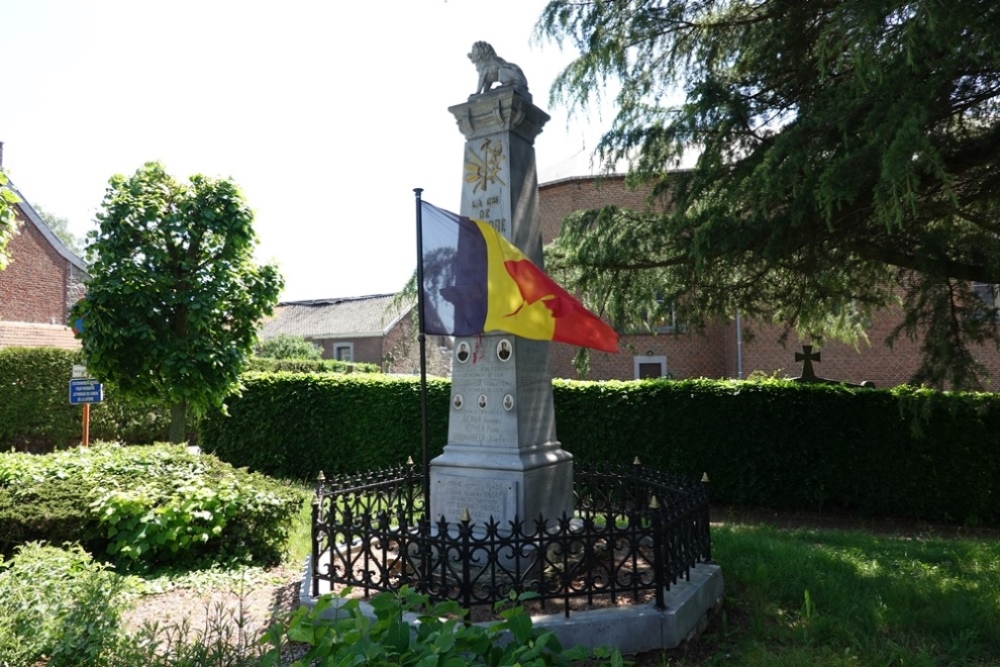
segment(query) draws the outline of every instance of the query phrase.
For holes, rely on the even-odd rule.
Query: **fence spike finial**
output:
[[[317,478],[317,482],[325,482],[326,478],[324,473],[322,470],[318,472]]]
[[[471,521],[471,516],[468,507],[465,507],[462,512],[460,518],[460,522],[467,523]]]
[[[708,472],[703,472],[703,477],[702,475],[701,482],[704,483],[709,483],[709,477],[707,473]]]
[[[414,461],[412,457],[413,456],[408,456],[406,463],[407,466],[412,467],[414,466]]]
[[[638,466],[641,465],[641,462],[638,456],[637,455],[634,459],[633,464],[634,466]]]
[[[658,499],[656,495],[652,495],[650,499],[649,505],[649,509],[655,510],[660,509],[660,505]]]

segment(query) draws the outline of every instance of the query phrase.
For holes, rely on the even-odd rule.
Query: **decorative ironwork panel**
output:
[[[475,523],[445,518],[433,523],[425,516],[422,475],[411,466],[334,478],[319,482],[313,504],[313,595],[317,595],[322,581],[359,588],[366,596],[377,591],[394,591],[407,584],[435,600],[455,600],[467,609],[507,599],[510,593],[536,592],[542,609],[557,603],[568,616],[574,600],[590,605],[603,598],[614,605],[621,598],[636,601],[651,594],[658,607],[663,608],[665,591],[680,579],[689,577],[692,566],[711,560],[708,496],[705,484],[639,466],[576,467],[574,475],[575,515],[522,521]]]

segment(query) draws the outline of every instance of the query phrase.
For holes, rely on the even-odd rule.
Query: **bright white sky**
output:
[[[541,171],[595,145],[599,127],[567,122],[566,108],[548,105],[549,84],[573,56],[553,43],[535,44],[530,39],[545,0],[524,0],[490,3],[480,0],[384,0],[373,2],[335,0],[0,0],[4,62],[0,139],[4,144],[4,168],[28,201],[70,221],[70,230],[79,237],[91,229],[111,174],[131,174],[146,161],[160,160],[174,177],[184,179],[196,173],[233,178],[255,211],[259,260],[277,262],[287,282],[283,301],[397,292],[415,267],[414,187],[423,187],[426,200],[454,211],[459,205],[464,140],[447,108],[466,101],[477,85],[477,73],[466,56],[475,40],[489,41],[501,56],[523,68],[536,104],[553,116],[535,145]]]

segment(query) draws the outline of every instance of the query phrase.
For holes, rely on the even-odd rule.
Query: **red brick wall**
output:
[[[6,270],[0,272],[0,319],[7,321],[65,324],[67,315],[67,276],[69,262],[56,252],[33,224],[24,219],[15,207],[19,223],[19,232],[11,241],[7,249],[12,260]]]
[[[795,352],[801,352],[801,344],[793,332],[784,346],[779,341],[782,331],[779,327],[744,321],[741,326],[753,336],[744,336],[740,346],[735,322],[731,319],[709,327],[699,334],[621,336],[622,350],[617,356],[591,350],[589,379],[633,379],[635,356],[666,356],[668,374],[677,379],[699,377],[717,378],[738,376],[738,347],[742,347],[742,374],[744,378],[756,371],[780,377],[798,377],[803,365],[794,359]],[[901,313],[897,310],[877,314],[867,334],[869,342],[860,341],[858,348],[833,341],[814,348],[821,353],[821,362],[813,365],[817,376],[855,383],[870,381],[881,387],[896,386],[909,380],[919,367],[921,356],[919,343],[902,338],[891,349],[884,344],[888,334],[899,321]],[[645,193],[626,190],[623,177],[607,177],[601,180],[590,178],[572,178],[539,185],[539,208],[543,240],[547,244],[557,235],[563,219],[571,212],[613,204],[638,210],[648,210]],[[554,343],[551,348],[550,367],[554,377],[577,378],[572,362],[578,348]],[[993,344],[976,348],[974,355],[988,369],[994,387],[1000,388],[1000,353]]]

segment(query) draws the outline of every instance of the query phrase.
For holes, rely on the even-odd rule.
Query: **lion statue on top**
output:
[[[472,49],[468,56],[475,66],[479,74],[478,86],[475,94],[487,93],[495,83],[499,82],[501,87],[511,86],[517,92],[530,101],[531,99],[526,78],[520,67],[499,57],[493,47],[485,41],[478,41],[473,44]]]

